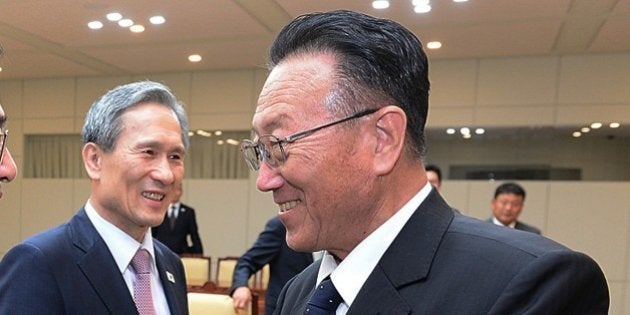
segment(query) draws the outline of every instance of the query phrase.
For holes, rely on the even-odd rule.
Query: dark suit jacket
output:
[[[81,209],[69,222],[29,238],[9,251],[0,263],[0,314],[78,314],[82,315],[115,314],[138,314],[131,294],[117,265],[106,244],[87,217],[85,210]],[[155,240],[154,245],[157,267],[169,306],[172,314],[188,314],[185,276],[181,260],[164,245]],[[175,283],[169,282],[164,274],[168,271],[175,277]]]
[[[167,213],[161,225],[152,228],[152,235],[171,249],[171,250],[179,255],[186,253],[197,254],[203,254],[203,248],[198,232],[198,228],[194,209],[180,202],[176,222],[172,230],[170,226],[170,221]],[[193,245],[188,247],[187,237],[189,234]]]
[[[566,314],[607,314],[609,299],[607,284],[602,272],[596,263],[586,255],[572,251],[550,240],[535,234],[490,225],[485,222],[454,213],[437,192],[433,190],[408,221],[378,263],[362,287],[350,308],[348,314]],[[287,284],[279,297],[277,314],[302,314],[308,300],[314,289],[319,263],[314,263]]]
[[[541,230],[533,226],[529,225],[517,220],[514,229],[525,231],[541,235]],[[488,218],[486,221],[491,223],[494,224],[493,219],[493,217]]]
[[[270,265],[270,274],[265,301],[265,314],[269,315],[273,313],[279,293],[287,281],[299,273],[313,262],[313,258],[311,253],[301,253],[294,251],[288,247],[285,240],[286,234],[286,230],[278,217],[274,217],[267,222],[263,232],[261,232],[258,238],[250,249],[240,257],[235,268],[230,294],[238,287],[248,286],[248,279],[266,264]]]

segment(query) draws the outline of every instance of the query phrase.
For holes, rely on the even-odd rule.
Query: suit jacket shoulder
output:
[[[519,313],[548,314],[607,314],[609,300],[606,281],[599,266],[586,255],[572,251],[561,245],[535,234],[511,229],[506,229],[455,213],[436,192],[432,191],[411,217],[386,251],[360,290],[349,310],[348,314],[515,314]],[[282,314],[300,313],[308,299],[313,288],[317,272],[308,268],[285,288],[278,305],[282,306]]]
[[[135,305],[122,276],[107,246],[100,237],[82,209],[67,223],[29,238],[9,251],[0,263],[0,267],[3,271],[0,275],[0,314],[91,314],[132,313],[136,311]]]

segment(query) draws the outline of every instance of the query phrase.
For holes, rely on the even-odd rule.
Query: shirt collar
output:
[[[132,237],[99,215],[89,200],[88,200],[85,206],[85,210],[88,217],[101,237],[105,242],[117,265],[122,274],[127,269],[133,257],[140,248],[146,249],[151,254],[152,268],[156,273],[155,256],[151,229],[148,229],[141,244]]]
[[[512,228],[515,228],[516,222],[516,220],[507,225],[506,225],[501,222],[494,216],[493,215],[492,220],[495,225],[504,226]]]
[[[403,207],[356,246],[343,261],[337,264],[333,256],[326,252],[321,262],[316,284],[318,284],[325,278],[330,275],[333,284],[344,300],[344,303],[349,307],[353,302],[365,282],[385,252],[394,240],[409,219],[420,205],[426,199],[432,188],[432,184],[428,183],[410,199]]]

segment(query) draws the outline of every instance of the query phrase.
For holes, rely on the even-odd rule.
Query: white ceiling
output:
[[[279,29],[294,17],[303,13],[344,8],[393,19],[408,27],[424,42],[439,40],[444,44],[440,50],[428,52],[430,59],[467,58],[585,53],[610,53],[630,51],[630,0],[470,0],[464,3],[455,3],[449,0],[431,0],[433,10],[427,14],[421,15],[413,13],[411,0],[392,0],[389,10],[374,10],[370,0],[92,0],[0,0],[0,44],[4,47],[5,55],[0,61],[0,79],[31,78],[69,76],[127,75],[166,72],[263,67],[268,46]],[[135,34],[104,19],[105,13],[117,11],[147,26],[145,33]],[[154,14],[163,14],[167,20],[166,24],[158,26],[148,25],[147,19]],[[85,23],[96,19],[104,21],[106,27],[97,31],[89,30]],[[193,52],[204,56],[199,64],[188,63],[187,56]]]

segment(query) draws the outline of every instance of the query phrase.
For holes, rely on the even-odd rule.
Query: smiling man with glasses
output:
[[[335,11],[299,16],[282,29],[269,50],[270,72],[260,95],[253,119],[254,141],[244,140],[242,149],[246,162],[257,174],[256,186],[259,190],[272,193],[279,210],[278,216],[286,228],[286,242],[293,250],[304,252],[326,251],[325,255],[287,283],[278,298],[276,314],[320,314],[317,309],[326,308],[328,314],[518,314],[606,314],[608,307],[608,289],[603,273],[592,259],[537,235],[494,226],[462,215],[453,210],[427,180],[423,161],[426,149],[424,127],[428,112],[428,63],[420,41],[399,23],[349,11]]]
[[[7,147],[8,132],[7,127],[7,117],[0,103],[0,183],[5,183],[12,181],[16,177],[17,173],[17,167]],[[0,59],[3,54],[3,49],[0,45]],[[3,194],[1,184],[0,185],[0,200]]]
[[[8,134],[7,125],[7,117],[4,112],[1,104],[0,106],[0,172],[0,183],[7,183],[11,181],[16,177],[17,173],[17,167],[7,147]],[[3,192],[0,184],[0,198],[2,198]]]

